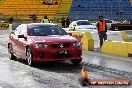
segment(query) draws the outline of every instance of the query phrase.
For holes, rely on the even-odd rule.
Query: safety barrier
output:
[[[121,31],[108,31],[107,34],[107,40],[120,41],[124,41],[128,42],[128,37],[126,33]],[[94,41],[94,48],[99,48],[100,47],[99,44],[100,43],[98,33],[97,31],[94,31],[90,32]]]
[[[123,31],[109,31],[108,33],[107,31],[108,38],[109,39],[104,42],[102,47],[101,50],[102,53],[115,55],[120,56],[125,56],[129,57],[127,56],[132,55],[132,43],[130,42],[125,42],[128,41],[128,35]],[[95,47],[99,47],[99,40],[98,33],[95,31],[91,32],[87,32],[71,31],[67,31],[68,33],[82,42],[82,48],[85,50],[94,50]]]
[[[132,43],[129,43],[128,46],[128,55],[132,55]]]
[[[100,47],[99,44],[99,39],[98,32],[96,31],[85,32],[75,31],[67,31],[68,33],[82,42],[82,48],[86,50],[94,50],[94,48],[99,48]],[[106,39],[114,41],[119,41],[117,42],[113,42],[116,43],[118,48],[119,45],[120,46],[119,40],[120,42],[123,41],[121,42],[126,41],[128,41],[128,37],[126,33],[123,31],[109,31],[107,32],[107,36],[108,38]],[[109,47],[108,47],[107,46],[108,50],[107,49],[106,54],[108,52],[109,55],[109,52],[112,53],[114,54],[116,52],[110,51],[109,50],[110,47],[111,50],[112,46],[112,44],[114,43],[111,43],[107,42]],[[114,47],[115,44],[113,46]]]
[[[118,41],[105,41],[101,49],[102,54],[103,53],[115,55],[122,56],[128,56],[128,54],[132,54],[132,43],[128,42]]]
[[[116,31],[112,31],[109,33],[108,31],[108,36],[112,38],[115,38],[113,39],[109,39],[108,37],[108,40],[104,42],[104,43],[101,49],[101,52],[108,54],[111,54],[121,56],[127,56],[132,55],[132,43],[127,41],[129,41],[129,40],[128,36],[125,31],[118,31],[114,32]],[[115,40],[117,41],[112,41]],[[110,35],[112,36],[109,36]]]
[[[83,49],[88,50],[94,50],[94,41],[90,32],[82,32],[83,36],[82,41],[83,45]]]
[[[128,42],[129,40],[128,36],[125,31],[120,31],[121,34],[124,41]]]

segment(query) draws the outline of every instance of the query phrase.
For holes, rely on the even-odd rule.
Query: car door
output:
[[[11,33],[11,35],[12,39],[11,37],[12,45],[13,53],[16,54],[14,55],[18,57],[18,45],[17,47],[18,41],[18,35],[21,28],[21,25],[20,25],[14,30],[15,31]]]
[[[27,41],[27,26],[26,25],[22,25],[21,28],[20,33],[19,31],[19,35],[24,35],[24,38],[18,38],[18,42],[17,46],[19,50],[19,51],[18,54],[19,52],[19,57],[23,59],[27,59],[25,58],[26,56],[26,52],[25,54],[26,49],[25,45]]]

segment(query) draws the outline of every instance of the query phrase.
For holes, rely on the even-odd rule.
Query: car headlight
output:
[[[46,44],[41,43],[37,43],[36,45],[35,43],[35,48],[48,48],[48,45]]]
[[[72,44],[74,45],[72,46],[77,47],[81,47],[81,42],[76,42]]]

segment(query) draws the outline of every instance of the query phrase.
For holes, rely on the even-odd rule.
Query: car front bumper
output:
[[[65,48],[61,48],[63,49],[34,49],[33,52],[33,61],[37,61],[35,62],[40,61],[59,61],[57,60],[62,61],[69,60],[78,59],[82,59],[81,55],[82,57],[82,50],[79,48],[67,48],[69,49]]]

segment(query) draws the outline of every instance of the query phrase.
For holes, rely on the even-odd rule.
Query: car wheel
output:
[[[15,60],[16,58],[17,57],[13,55],[13,51],[11,45],[9,45],[8,48],[9,56],[10,60]]]
[[[120,29],[117,27],[115,27],[115,31],[118,31]]]
[[[81,64],[79,63],[83,60],[82,59],[78,59],[78,61],[76,58],[75,60],[71,60],[71,62],[75,65]]]
[[[27,63],[29,66],[33,66],[34,65],[32,52],[31,48],[28,48],[27,51]]]

